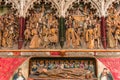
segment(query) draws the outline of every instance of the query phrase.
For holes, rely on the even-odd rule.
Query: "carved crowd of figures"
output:
[[[115,8],[113,6],[109,9],[108,10],[109,13],[106,21],[107,23],[107,37],[108,47],[111,48],[116,48],[114,47],[118,48],[119,47],[118,43],[119,45],[120,37],[120,23],[119,19],[120,21],[120,16]]]
[[[13,48],[14,44],[16,44],[18,41],[19,32],[18,29],[19,28],[18,25],[17,17],[14,15],[14,11],[13,14],[11,11],[9,14],[9,12],[1,16],[0,17],[0,47],[4,47],[4,48],[8,47],[9,48]]]
[[[100,25],[99,20],[95,19],[91,20],[88,15],[87,19],[85,19],[81,25],[80,21],[76,21],[78,20],[74,19],[74,16],[69,16],[66,23],[67,30],[66,31],[66,44],[68,48],[72,46],[72,48],[77,48],[81,46],[82,48],[86,47],[90,49],[96,48],[100,48]],[[94,45],[96,44],[97,46]]]
[[[92,61],[78,60],[33,60],[35,61],[31,61],[30,66],[30,77],[38,77],[38,75],[40,79],[41,78],[44,76],[44,78],[48,78],[48,76],[51,78],[59,78],[76,79],[74,78],[81,79],[89,79],[94,80],[94,79],[96,80],[95,70],[96,66],[95,68],[95,62],[91,60]]]
[[[43,5],[39,11],[34,11],[31,15],[31,16],[27,22],[26,28],[24,33],[25,37],[25,46],[29,45],[29,48],[45,48],[56,47],[56,46],[58,42],[58,21],[55,15],[49,12],[46,12],[46,11]],[[91,49],[96,48],[100,48],[100,25],[98,17],[94,17],[94,16],[91,11],[91,13],[88,17],[88,15],[82,16],[78,15],[78,16],[71,15],[67,17],[66,18],[66,36],[66,45],[64,45],[68,48],[72,47],[73,48],[79,48],[80,46],[84,48],[86,47],[87,48]],[[83,43],[85,44],[82,44]]]
[[[56,16],[51,12],[47,12],[44,7],[43,5],[39,11],[34,11],[31,15],[31,16],[27,22],[26,28],[24,33],[25,37],[25,46],[27,46],[28,44],[29,48],[47,48],[56,47],[56,46],[58,42],[58,21]]]
[[[91,49],[98,48],[102,48],[101,45],[101,41],[100,19],[95,15],[93,14],[95,13],[89,10],[88,9],[87,5],[82,8],[84,9],[78,8],[80,7],[73,9],[72,13],[68,13],[70,14],[65,18],[66,20],[65,24],[66,30],[66,34],[65,32],[66,37],[65,48],[86,48]],[[53,15],[55,14],[49,13],[51,12],[47,13],[43,5],[41,9],[38,13],[37,11],[32,14],[28,22],[27,23],[27,27],[24,33],[26,41],[25,44],[26,46],[30,40],[29,47],[32,48],[37,48],[41,47],[46,48],[50,47],[51,45],[55,47],[58,42],[58,23],[57,18]],[[120,17],[117,10],[113,6],[108,9],[108,13],[109,13],[106,19],[107,34],[107,38],[108,48],[115,48],[119,47],[120,37],[120,21],[119,23]]]
[[[100,42],[101,33],[100,32],[100,22],[99,17],[95,16],[93,12],[91,11],[89,12],[88,8],[87,10],[87,5],[83,7],[83,9],[78,8],[80,7],[73,9],[73,10],[70,14],[66,19],[66,29],[67,27],[66,34],[66,44],[67,48],[80,48],[78,47],[91,49],[95,48],[99,48],[101,47]]]
[[[100,24],[100,20],[96,15],[95,16],[91,10],[88,14],[87,8],[86,5],[82,11],[80,10],[82,9],[77,8],[65,18],[65,23],[66,31],[65,36],[66,34],[65,48],[89,48],[87,49],[101,48],[101,38]],[[58,25],[59,25],[58,21],[58,17],[51,11],[49,11],[53,9],[47,10],[45,9],[44,5],[39,9],[41,10],[33,10],[30,15],[27,19],[26,24],[26,28],[24,32],[25,39],[24,44],[25,47],[34,48],[55,48],[59,46],[59,37],[58,32],[59,34]],[[1,16],[0,17],[0,47],[2,47],[7,48],[5,47],[12,48],[17,43],[18,43],[19,32],[18,17],[17,18],[15,14],[14,16],[14,11],[7,11],[9,12]],[[117,48],[119,47],[120,37],[120,15],[116,9],[113,6],[108,9],[108,15],[106,19],[107,34],[107,38],[108,48]]]

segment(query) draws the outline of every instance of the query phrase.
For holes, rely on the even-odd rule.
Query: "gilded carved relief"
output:
[[[92,79],[97,80],[97,72],[96,70],[97,66],[96,66],[97,64],[95,60],[96,59],[90,58],[87,59],[83,58],[67,58],[67,60],[64,58],[43,58],[45,59],[41,58],[32,58],[30,59],[29,72],[29,77],[35,79],[48,79],[49,76],[49,79],[55,79],[53,78],[61,79],[65,78],[63,79]]]
[[[66,17],[66,28],[67,26],[66,35],[66,44],[69,49],[71,45],[73,49],[74,48],[87,48],[92,49],[97,48],[101,48],[101,42],[100,37],[101,39],[100,34],[101,34],[100,31],[100,20],[98,15],[96,15],[96,11],[97,11],[96,9],[91,7],[93,5],[89,2],[90,3],[84,3],[84,1],[76,2],[78,1],[74,2],[70,8],[69,8],[67,13],[65,13],[69,16]]]
[[[5,4],[5,3],[3,0],[1,3],[1,9],[0,7],[1,12],[0,23],[1,27],[0,25],[1,29],[0,27],[0,47],[5,48],[14,48],[18,45],[15,45],[18,43],[19,31],[18,20],[18,16],[16,14],[17,10],[13,8],[12,7],[12,3]]]
[[[25,45],[23,46],[27,47],[25,46],[29,46],[29,48],[56,48],[56,45],[58,45],[58,24],[59,26],[58,20],[58,16],[54,13],[56,13],[56,10],[54,6],[52,9],[52,3],[50,2],[44,3],[46,2],[42,1],[39,3],[34,3],[34,9],[29,11],[30,12],[30,16],[29,14],[28,19],[26,23],[26,30],[24,31],[25,39]]]
[[[107,11],[108,11],[108,16],[106,21],[107,23],[107,37],[108,47],[111,48],[119,48],[119,44],[120,38],[119,40],[120,34],[120,21],[119,23],[120,18],[120,14],[119,9],[120,9],[119,5],[120,1],[119,3],[117,2],[113,2],[110,7],[109,7]]]

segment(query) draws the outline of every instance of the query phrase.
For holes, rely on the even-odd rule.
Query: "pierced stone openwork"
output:
[[[67,10],[66,15],[72,14],[77,15],[89,15],[91,13],[95,15],[98,15],[97,9],[94,4],[93,6],[93,3],[92,3],[88,0],[83,1],[85,0],[77,0],[71,4]],[[76,13],[76,11],[77,11],[77,12]]]
[[[40,10],[43,5],[47,13],[50,13],[51,12],[55,14],[55,15],[59,15],[59,13],[56,7],[52,1],[51,2],[48,0],[38,0],[36,1],[32,4],[28,10],[29,11],[25,14],[30,15],[32,13],[30,12],[36,11],[40,11]]]

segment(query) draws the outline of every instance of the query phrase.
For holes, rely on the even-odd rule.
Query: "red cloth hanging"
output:
[[[120,66],[119,68],[120,64],[120,58],[100,58],[99,60],[109,69],[113,76],[114,80],[120,80]]]
[[[10,80],[10,78],[16,70],[26,59],[27,58],[0,58],[0,80]]]

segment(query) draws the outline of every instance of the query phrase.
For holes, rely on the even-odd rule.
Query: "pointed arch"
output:
[[[37,1],[41,1],[39,0],[32,0],[26,4],[28,6],[25,6],[24,10],[24,14],[26,17],[26,14],[29,8],[33,7],[33,3]],[[44,0],[52,3],[53,3],[53,6],[54,4],[59,14],[60,9],[58,5],[53,1],[55,0]]]
[[[93,0],[82,0],[85,2],[91,2],[92,6],[93,4],[97,10],[97,11],[99,14],[100,15],[101,15],[100,6],[98,6],[96,2]],[[71,0],[66,3],[67,4],[64,10],[66,14],[68,7],[69,9],[70,5],[73,5],[71,4],[77,0]],[[78,0],[78,1],[79,1],[80,0]]]
[[[107,14],[107,10],[111,4],[115,1],[117,0],[108,0],[106,3],[105,10],[106,15]]]
[[[17,9],[15,10],[19,10],[19,1],[17,0],[6,0],[4,1],[6,6],[7,4],[11,3],[12,4],[12,8]]]
[[[17,10],[18,9],[19,9],[18,5],[18,1],[16,0],[8,0],[13,3]]]

